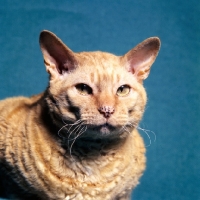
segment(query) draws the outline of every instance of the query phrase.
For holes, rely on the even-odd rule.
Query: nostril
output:
[[[114,112],[114,108],[111,106],[102,106],[98,109],[100,113],[104,115],[105,118],[109,118]]]
[[[105,118],[109,118],[111,115],[111,113],[107,112],[105,113],[103,113],[103,114]]]

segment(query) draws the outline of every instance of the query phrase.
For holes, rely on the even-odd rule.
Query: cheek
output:
[[[129,111],[133,109],[136,106],[139,96],[137,92],[131,92],[131,94],[130,95],[126,97],[122,97],[120,98],[116,101],[117,103],[117,110],[121,111],[119,112],[123,112],[123,113],[128,115]]]
[[[76,105],[80,110],[80,114],[83,115],[97,115],[98,113],[97,105],[95,99],[90,96],[83,96],[79,95],[74,98],[74,105]]]
[[[129,108],[129,117],[130,121],[133,121],[137,123],[140,121],[144,112],[144,110],[146,103],[146,95],[138,93],[137,98],[135,98],[132,104]]]
[[[92,110],[94,111],[96,107],[96,102],[93,96],[91,95],[82,95],[78,93],[78,91],[74,88],[70,88],[67,92],[70,100],[74,106],[75,106],[79,108],[81,113],[90,112],[88,111]]]
[[[138,92],[135,91],[131,93],[130,96],[118,99],[116,106],[116,111],[117,109],[116,116],[119,119],[123,118],[125,119],[126,117],[126,121],[133,120],[139,120],[141,117],[144,109],[145,103],[146,105],[146,100],[145,95],[143,98],[143,95]]]

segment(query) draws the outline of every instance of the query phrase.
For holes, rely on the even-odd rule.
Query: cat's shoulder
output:
[[[9,103],[7,104],[14,103],[31,103],[40,99],[43,94],[42,92],[42,94],[34,95],[30,97],[21,96],[11,97],[10,97],[0,100],[0,105],[3,104]]]
[[[1,100],[0,101],[0,107],[4,106],[7,105],[5,106],[17,105],[21,104],[28,103],[30,102],[30,98],[29,97],[19,96],[17,97],[11,97]]]
[[[0,112],[4,111],[2,110],[8,110],[6,111],[11,110],[17,108],[26,108],[31,106],[32,105],[33,105],[41,98],[42,94],[38,94],[40,95],[35,95],[31,97],[20,96],[16,97],[11,97],[1,100],[0,101]]]
[[[0,110],[3,109],[13,107],[19,106],[20,104],[24,104],[24,103],[29,101],[29,98],[21,96],[17,97],[11,97],[1,100],[0,101]]]

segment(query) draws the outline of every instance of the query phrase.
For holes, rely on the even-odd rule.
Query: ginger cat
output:
[[[132,190],[136,185],[145,168],[145,149],[143,141],[137,130],[138,124],[142,117],[147,99],[145,90],[142,84],[147,77],[160,48],[160,40],[156,37],[149,38],[138,45],[123,56],[116,56],[112,54],[103,52],[88,52],[74,53],[55,35],[48,31],[42,31],[40,35],[40,44],[46,69],[50,76],[49,85],[45,92],[30,98],[22,97],[11,98],[0,101],[0,196],[11,199],[21,199],[84,200],[114,200],[129,199]]]

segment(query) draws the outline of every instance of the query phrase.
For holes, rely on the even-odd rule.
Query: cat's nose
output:
[[[98,110],[99,110],[100,113],[104,115],[105,118],[108,118],[114,113],[115,109],[111,106],[100,106]]]

